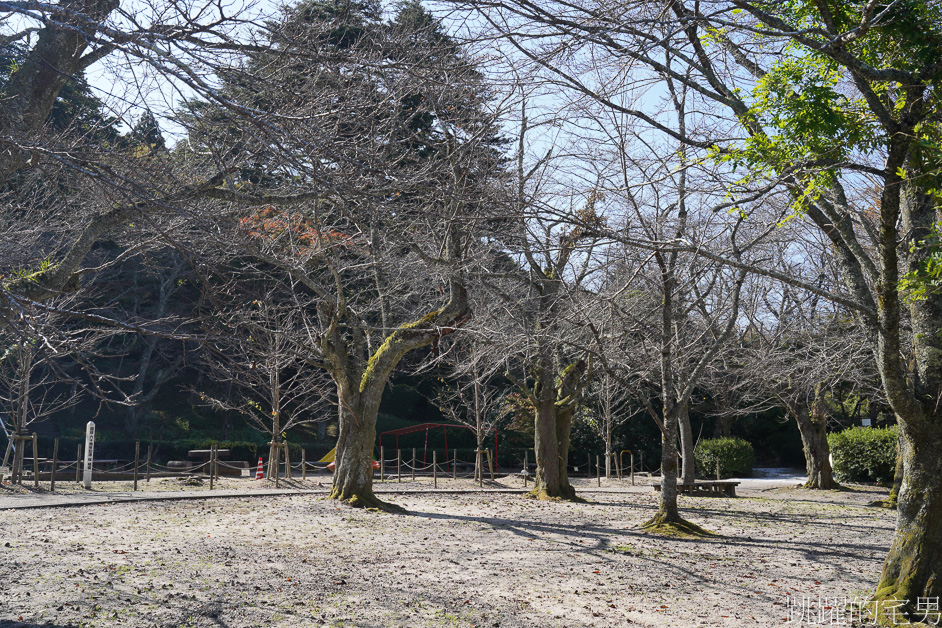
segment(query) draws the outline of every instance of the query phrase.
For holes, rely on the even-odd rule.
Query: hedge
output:
[[[717,477],[717,466],[720,470],[719,477],[726,478],[737,476],[749,476],[752,472],[754,461],[754,454],[752,445],[748,442],[739,438],[702,439],[697,445],[694,452],[697,473],[701,476],[713,479]]]
[[[855,427],[827,435],[833,463],[833,471],[838,481],[891,483],[895,472],[897,453],[897,427],[885,428]]]

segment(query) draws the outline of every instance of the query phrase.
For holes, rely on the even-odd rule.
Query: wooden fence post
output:
[[[36,432],[33,432],[32,437],[33,454],[34,470],[34,485],[37,489],[39,485],[39,475],[38,452],[38,437]]]
[[[455,447],[452,452],[453,457],[452,462],[453,480],[457,480],[457,450]],[[447,457],[447,451],[446,454]]]
[[[433,488],[437,489],[437,451],[433,450]]]
[[[596,463],[597,471],[597,484],[600,488],[601,484],[601,471],[600,458],[597,454],[597,465]]]
[[[289,443],[286,441],[283,443],[285,451],[285,477],[289,480],[293,479],[293,471],[291,467],[290,450]]]
[[[55,485],[57,465],[58,459],[59,439],[57,437],[54,441],[53,459],[51,471],[50,486],[50,491],[54,493],[55,491]]]
[[[415,475],[416,457],[416,450],[417,449],[413,448],[412,467],[412,480],[414,483],[415,479]]]
[[[136,441],[135,448],[135,457],[133,477],[133,491],[137,492],[138,488],[139,467],[140,455],[140,441]]]
[[[528,479],[528,450],[525,449],[524,464],[523,472],[524,486],[526,489],[527,485]]]
[[[380,448],[380,465],[381,479],[380,477],[381,482],[385,481],[385,463],[384,448],[382,445]]]
[[[401,450],[397,448],[397,479],[400,484],[401,482]]]
[[[82,459],[82,443],[77,446],[76,464],[75,481],[78,484],[81,480],[81,466],[80,462]]]
[[[151,471],[152,449],[152,444],[149,444],[148,446],[146,462],[145,481],[149,483],[151,478]]]
[[[301,454],[302,477],[302,481],[306,481],[306,450],[302,447]]]
[[[476,470],[477,478],[479,482],[479,488],[483,488],[483,450],[477,448],[476,453],[476,457],[475,466]]]

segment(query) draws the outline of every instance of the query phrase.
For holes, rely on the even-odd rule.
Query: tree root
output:
[[[843,491],[848,490],[836,481],[833,482],[833,486],[827,488],[819,486],[815,483],[809,480],[809,481],[799,486],[801,488],[812,490],[828,490]]]
[[[717,537],[718,535],[682,518],[670,519],[660,513],[642,525],[641,528],[649,532],[666,536],[691,537]]]
[[[371,491],[367,492],[347,492],[334,488],[326,499],[339,501],[355,508],[361,508],[385,512],[395,514],[402,514],[407,511],[403,508],[395,504],[381,500]]]
[[[931,624],[919,621],[920,617],[926,619],[925,615],[917,611],[905,586],[893,584],[879,588],[871,599],[870,606],[876,611],[875,623],[879,626],[895,626],[904,625],[916,628],[928,628]],[[935,612],[928,615],[935,618]]]
[[[528,498],[544,501],[564,501],[576,503],[588,503],[587,500],[577,495],[573,488],[569,486],[569,490],[564,490],[558,495],[552,495],[544,488],[535,488],[524,495]]]

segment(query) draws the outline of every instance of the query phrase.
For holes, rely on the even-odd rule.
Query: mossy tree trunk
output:
[[[942,458],[939,454],[942,448],[939,426],[934,422],[925,429],[904,428],[906,445],[903,456],[904,477],[897,501],[898,517],[895,537],[884,563],[875,599],[892,605],[895,600],[904,601],[904,609],[914,613],[915,620],[919,617],[916,607],[919,600],[938,599],[942,594],[942,480]]]
[[[942,434],[942,415],[938,403],[942,387],[942,294],[937,290],[929,290],[925,297],[911,301],[909,314],[915,370],[912,374],[901,361],[901,306],[898,288],[898,252],[902,251],[905,270],[915,275],[923,269],[932,250],[923,244],[931,238],[937,223],[938,209],[936,197],[902,178],[903,166],[919,168],[918,158],[911,165],[912,154],[902,151],[895,155],[891,149],[886,169],[898,180],[888,181],[881,199],[881,236],[880,240],[881,280],[877,288],[877,305],[881,332],[876,337],[875,355],[887,398],[899,421],[903,475],[897,501],[897,528],[892,545],[884,564],[875,596],[876,601],[904,600],[903,609],[912,613],[911,619],[919,619],[916,609],[919,599],[942,599]],[[897,240],[897,222],[907,239],[902,247]],[[893,618],[883,617],[883,623],[891,623]]]
[[[339,431],[335,457],[334,482],[329,498],[344,501],[354,506],[396,509],[376,498],[372,488],[373,475],[372,460],[377,416],[383,392],[390,376],[403,357],[413,350],[429,345],[437,339],[456,330],[468,317],[470,312],[466,291],[463,285],[454,280],[450,282],[449,302],[443,307],[396,329],[372,352],[365,352],[365,334],[358,320],[346,320],[347,313],[341,302],[321,340],[321,349],[326,359],[327,366],[336,384],[339,404]]]
[[[539,498],[558,498],[568,500],[578,499],[568,477],[568,458],[572,421],[580,394],[587,380],[587,365],[580,360],[568,366],[557,376],[553,375],[551,358],[547,357],[538,374],[534,390],[530,393],[535,409],[535,449],[537,465],[532,495]]]
[[[898,432],[897,458],[893,483],[891,490],[887,499],[884,503],[885,507],[893,509],[897,508],[899,495],[902,486],[904,471],[904,455],[905,443],[902,430]]]
[[[381,506],[372,491],[373,476],[372,457],[376,433],[376,424],[382,388],[368,387],[364,394],[357,389],[345,390],[342,386],[338,386],[338,395],[340,399],[339,416],[339,431],[335,457],[335,470],[330,498],[347,502],[355,506]]]

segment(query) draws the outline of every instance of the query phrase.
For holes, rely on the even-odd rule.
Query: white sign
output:
[[[867,418],[866,419],[862,419],[862,426],[866,427],[870,427],[871,425],[871,419]]]
[[[88,421],[86,429],[85,456],[84,461],[83,481],[85,489],[91,489],[92,470],[92,466],[94,458],[95,426],[94,422]]]

